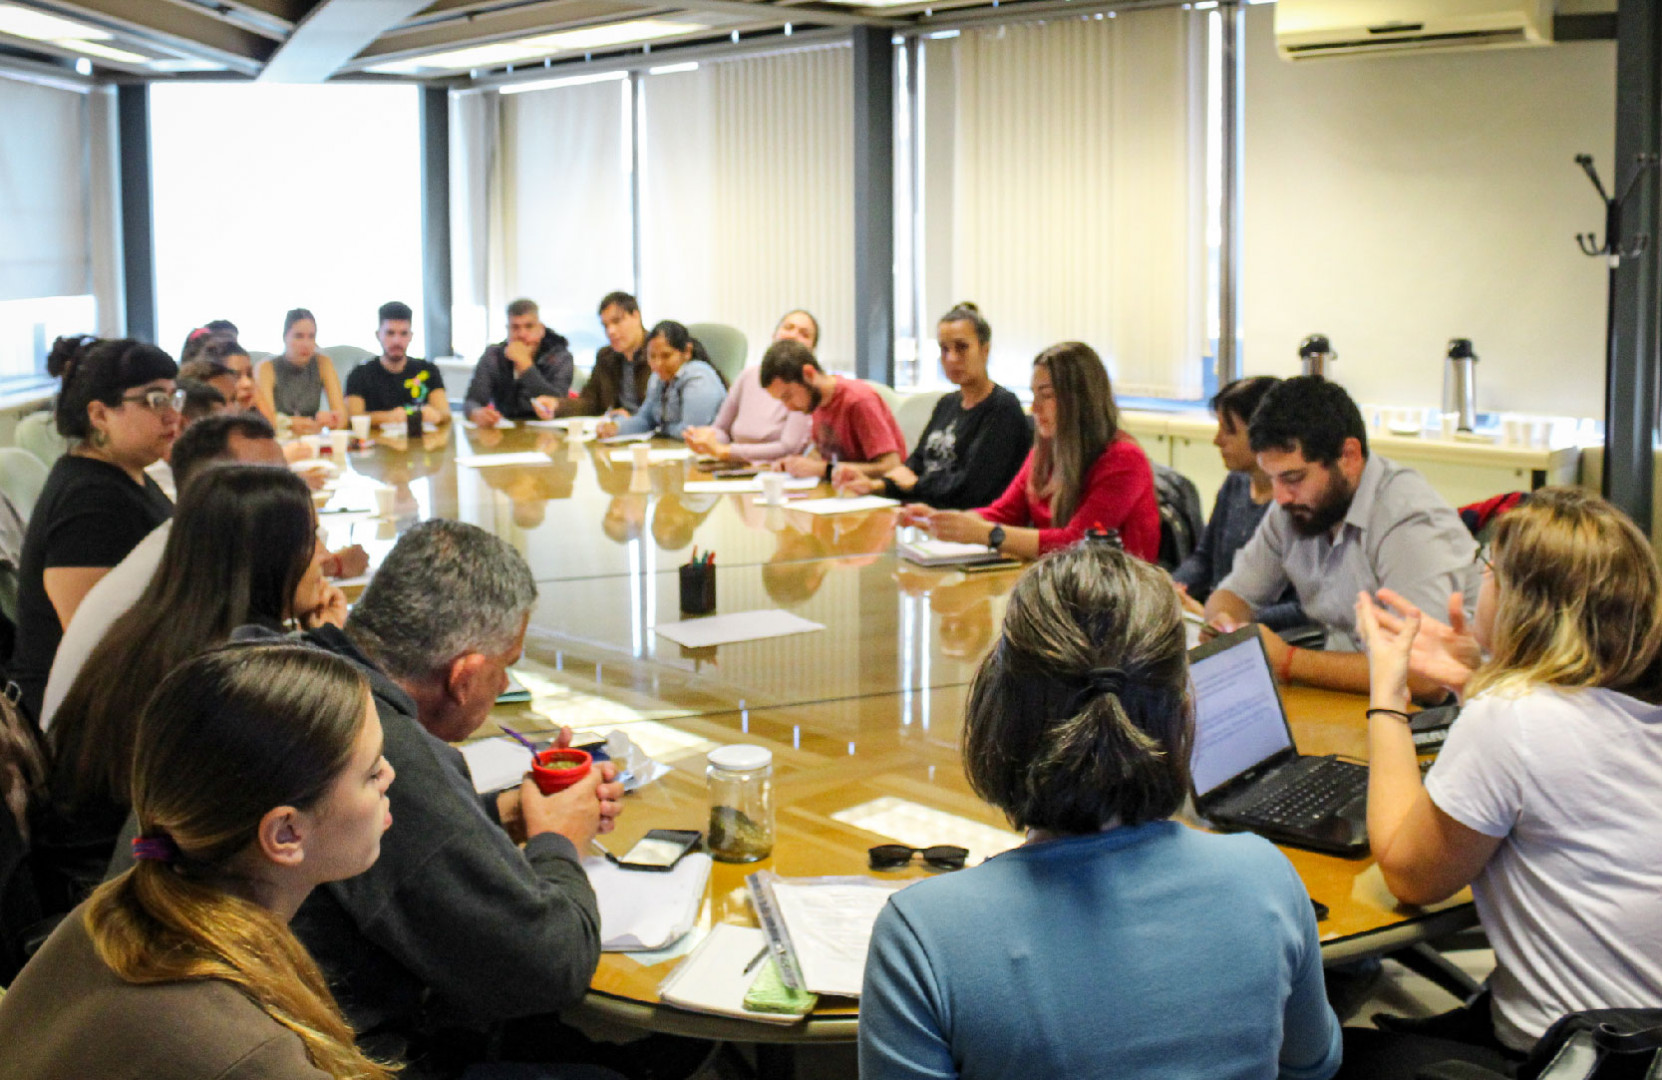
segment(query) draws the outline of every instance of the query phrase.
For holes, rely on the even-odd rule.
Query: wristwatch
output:
[[[994,525],[988,535],[987,544],[990,551],[997,552],[1000,550],[1006,538],[1006,534],[1004,528],[1000,525]]]

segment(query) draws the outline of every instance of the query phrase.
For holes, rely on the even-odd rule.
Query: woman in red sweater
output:
[[[935,539],[986,545],[1005,554],[1030,560],[1078,541],[1089,529],[1117,530],[1126,551],[1151,562],[1159,555],[1160,523],[1150,462],[1133,438],[1119,430],[1117,409],[1108,375],[1097,353],[1084,343],[1068,342],[1047,348],[1034,361],[1032,380],[1034,444],[1024,464],[1003,495],[991,505],[972,511],[943,511],[912,504],[903,511],[903,523],[925,528]]]

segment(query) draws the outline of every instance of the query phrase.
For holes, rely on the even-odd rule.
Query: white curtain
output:
[[[86,94],[0,76],[0,238],[0,301],[43,297],[84,295],[93,291],[89,219],[91,207],[89,175],[90,117]]]
[[[641,197],[642,265],[641,302],[646,319],[725,323],[740,328],[749,338],[752,363],[759,358],[779,318],[789,309],[807,308],[821,325],[820,357],[830,368],[854,369],[851,49],[833,46],[701,64],[698,70],[644,77]]]
[[[929,103],[924,124],[942,123],[942,109],[950,109],[954,150],[949,267],[933,270],[950,280],[950,301],[976,301],[994,328],[994,375],[1003,382],[1024,385],[1032,356],[1048,345],[1073,338],[1091,344],[1107,362],[1117,393],[1194,398],[1201,388],[1204,266],[1204,23],[1191,12],[1169,8],[966,31],[954,42],[956,74],[951,103]],[[939,185],[927,181],[925,215],[942,214]],[[939,63],[945,50],[931,47],[925,63]],[[926,132],[926,144],[942,145]]]
[[[503,337],[505,276],[502,245],[501,98],[496,93],[457,93],[450,97],[451,137],[450,189],[451,202],[452,346],[457,356],[476,358],[490,342]]]
[[[1249,373],[1296,373],[1298,341],[1314,331],[1328,333],[1340,355],[1336,375],[1360,401],[1414,407],[1440,402],[1446,341],[1470,337],[1480,355],[1479,408],[1602,417],[1606,266],[1581,254],[1572,237],[1578,232],[1603,233],[1602,213],[1591,187],[1571,159],[1581,151],[1594,154],[1607,185],[1629,170],[1613,161],[1614,43],[1569,41],[1548,47],[1288,64],[1274,54],[1272,8],[1247,8],[1242,310],[1245,366]]]
[[[596,312],[597,303],[608,291],[633,289],[633,241],[630,190],[630,134],[626,80],[554,88],[502,98],[502,212],[501,249],[506,269],[504,294],[492,296],[489,340],[501,340],[505,334],[503,302],[523,295],[538,302],[543,322],[571,340],[579,361],[587,364],[604,339]]]

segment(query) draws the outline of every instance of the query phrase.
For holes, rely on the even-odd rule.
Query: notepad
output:
[[[760,929],[723,923],[715,926],[697,949],[682,962],[660,986],[659,997],[664,1003],[695,1012],[750,1019],[781,1025],[799,1022],[801,1016],[749,1009],[744,1006],[745,995],[762,974],[766,961],[746,973],[746,968],[766,946],[768,940]]]
[[[552,465],[553,461],[548,455],[539,451],[524,451],[511,453],[471,455],[458,455],[455,459],[456,465],[463,467],[480,468],[504,466],[543,465]]]
[[[600,913],[602,951],[625,952],[663,949],[691,930],[698,916],[713,863],[708,853],[695,852],[687,854],[668,872],[625,869],[599,857],[584,858],[582,865],[596,894]]]
[[[468,429],[503,430],[513,429],[515,426],[515,421],[508,419],[500,419],[490,428],[484,428],[470,420],[463,420],[463,426]]]
[[[787,611],[763,609],[657,625],[655,629],[658,634],[689,648],[700,648],[824,630],[824,625],[803,618]]]
[[[821,515],[831,515],[891,508],[900,505],[897,500],[879,496],[868,495],[855,497],[839,497],[816,499],[793,503],[790,508],[793,511]],[[760,505],[765,505],[765,498],[756,498],[755,502]]]
[[[692,451],[684,447],[680,448],[656,448],[649,450],[649,461],[654,464],[691,459]],[[611,461],[617,463],[629,463],[633,461],[633,450],[612,451],[609,456]]]
[[[921,540],[910,542],[897,543],[896,548],[897,554],[909,561],[926,567],[980,565],[1001,563],[1014,565],[1017,561],[1009,558],[983,544],[961,543],[936,540]]]
[[[653,431],[635,433],[610,436],[599,440],[601,443],[610,445],[630,443],[649,440],[655,436]]]
[[[737,478],[702,481],[686,481],[683,485],[683,492],[691,494],[750,493],[759,492],[763,489],[758,475],[745,478]],[[816,478],[799,478],[791,477],[786,479],[783,487],[787,490],[812,490],[822,482]]]

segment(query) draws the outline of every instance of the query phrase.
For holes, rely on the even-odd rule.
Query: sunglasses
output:
[[[915,855],[921,855],[926,865],[943,870],[956,870],[964,868],[969,852],[965,847],[950,845],[939,845],[920,849],[898,844],[884,844],[867,849],[871,869],[892,869],[908,865]]]

